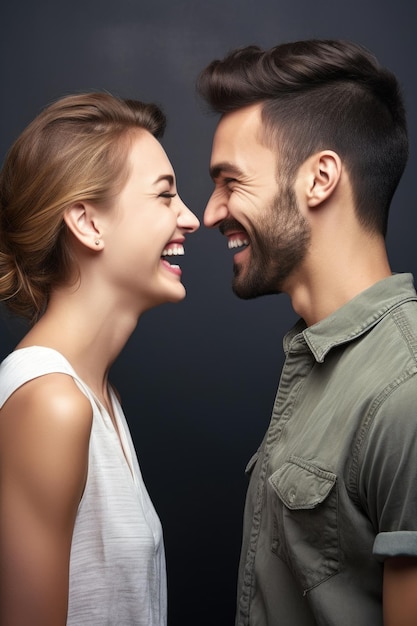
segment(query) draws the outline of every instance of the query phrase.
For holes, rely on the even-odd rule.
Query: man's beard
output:
[[[234,276],[232,287],[235,294],[242,299],[250,299],[265,295],[281,293],[284,289],[285,282],[305,257],[310,241],[310,227],[306,220],[299,210],[297,200],[293,189],[289,185],[275,196],[270,207],[266,210],[250,235],[250,257],[248,265],[234,262]]]

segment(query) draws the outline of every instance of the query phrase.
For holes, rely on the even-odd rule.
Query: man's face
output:
[[[228,239],[228,248],[237,250],[234,259],[234,272],[233,289],[239,297],[247,299],[263,295],[288,291],[291,279],[305,257],[310,239],[310,227],[299,210],[295,192],[285,179],[279,184],[279,169],[276,154],[262,143],[260,105],[253,105],[225,115],[220,121],[214,137],[210,171],[215,184],[215,188],[206,208],[204,218],[205,225],[209,227],[217,226]]]

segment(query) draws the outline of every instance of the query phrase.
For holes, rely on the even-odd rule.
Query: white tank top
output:
[[[70,561],[69,601],[67,626],[166,626],[167,601],[165,558],[161,524],[152,504],[143,481],[128,426],[121,407],[113,392],[111,398],[120,438],[108,413],[62,355],[53,349],[42,347],[29,347],[13,351],[0,366],[0,409],[15,390],[32,379],[51,373],[69,374],[91,402],[93,418],[89,449],[89,465],[85,490],[79,506],[73,536]]]

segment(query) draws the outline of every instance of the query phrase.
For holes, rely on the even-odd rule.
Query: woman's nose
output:
[[[200,227],[200,223],[196,215],[186,206],[184,202],[180,199],[181,206],[179,210],[177,222],[179,227],[186,230],[190,232],[194,232]]]

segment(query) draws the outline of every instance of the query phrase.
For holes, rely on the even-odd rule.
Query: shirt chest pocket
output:
[[[302,586],[305,593],[339,571],[338,509],[336,475],[330,472],[325,471],[298,457],[293,456],[269,477],[274,515],[272,537],[272,551],[287,563]]]

